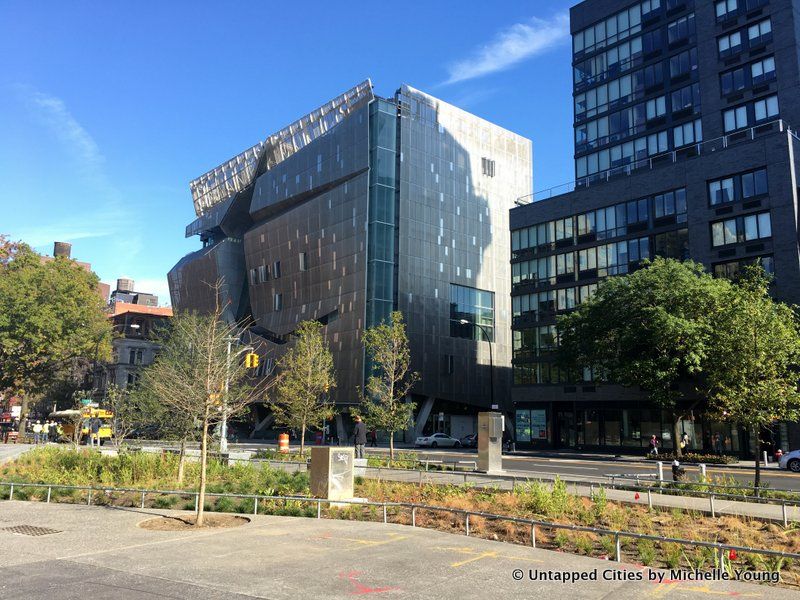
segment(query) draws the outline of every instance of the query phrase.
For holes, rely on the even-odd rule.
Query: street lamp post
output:
[[[465,319],[462,319],[458,322],[463,325],[471,324],[480,328],[486,337],[489,344],[490,360],[490,389],[491,407],[494,411],[495,404],[494,393],[493,370],[493,352],[492,347],[493,343],[487,329],[481,324],[469,321]]]

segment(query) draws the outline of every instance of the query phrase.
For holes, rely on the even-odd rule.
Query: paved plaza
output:
[[[767,599],[797,598],[800,594],[786,589],[733,582],[648,582],[647,571],[632,564],[617,572],[612,562],[399,525],[269,516],[254,516],[249,524],[235,529],[172,532],[144,530],[136,526],[143,520],[175,512],[152,509],[124,509],[9,501],[0,504],[0,561],[4,571],[0,583],[0,598],[63,600],[94,598],[267,598],[271,599],[344,598],[365,595],[381,598],[514,598],[565,595],[571,598],[717,598],[730,596]],[[598,572],[598,580],[573,583],[530,581],[529,572],[556,571]],[[644,581],[603,581],[604,571],[614,577],[643,575]],[[520,582],[514,579],[515,569],[524,576]]]

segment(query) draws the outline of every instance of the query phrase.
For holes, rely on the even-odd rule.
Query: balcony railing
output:
[[[644,170],[651,170],[665,164],[672,164],[688,158],[705,155],[724,150],[733,145],[743,142],[748,142],[767,134],[787,131],[795,137],[800,139],[784,120],[779,119],[727,134],[714,139],[697,143],[603,171],[572,181],[549,188],[519,198],[514,202],[519,206],[525,205],[559,196],[579,189],[588,188],[624,176],[629,176]]]

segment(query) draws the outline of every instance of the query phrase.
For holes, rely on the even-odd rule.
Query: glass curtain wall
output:
[[[395,259],[397,212],[396,201],[397,120],[395,104],[377,98],[370,106],[370,174],[368,227],[366,327],[371,327],[388,319],[395,305]]]

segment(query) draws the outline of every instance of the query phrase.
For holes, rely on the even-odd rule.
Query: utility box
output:
[[[310,488],[312,496],[334,500],[352,499],[354,491],[354,447],[311,447]]]
[[[502,473],[502,447],[504,424],[504,419],[502,414],[498,412],[480,412],[478,416],[478,471],[489,473]]]

